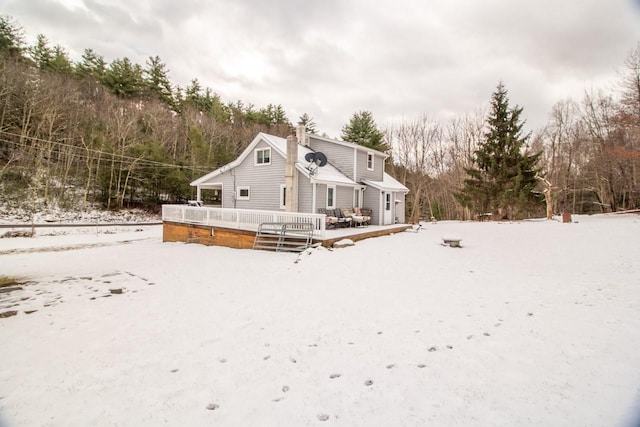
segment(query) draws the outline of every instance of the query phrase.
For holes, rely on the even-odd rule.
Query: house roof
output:
[[[287,139],[263,133],[259,133],[237,159],[191,182],[190,186],[196,186],[210,183],[213,179],[234,168],[243,162],[253,151],[260,141],[264,141],[270,146],[280,155],[286,159],[287,145]],[[328,162],[324,167],[318,167],[312,176],[306,166],[310,163],[305,160],[305,155],[314,151],[306,147],[298,144],[298,157],[296,167],[302,174],[316,182],[328,183],[355,187],[360,185],[349,178]]]
[[[365,184],[383,191],[409,192],[409,189],[398,181],[385,172],[383,175],[383,181],[375,181],[364,179],[361,181]]]

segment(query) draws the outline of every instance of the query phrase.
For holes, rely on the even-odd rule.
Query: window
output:
[[[236,200],[250,200],[250,187],[246,186],[240,187],[241,186],[237,187],[237,195]]]
[[[355,188],[354,191],[353,206],[356,207],[361,207],[360,203],[360,199],[361,189],[357,188]]]
[[[255,149],[255,165],[266,165],[270,164],[271,154],[271,148],[263,148],[259,149]]]
[[[385,193],[385,210],[390,211],[391,209],[391,193]]]
[[[334,209],[336,206],[336,202],[335,197],[336,187],[334,186],[328,185],[327,188],[327,209]]]
[[[367,169],[370,170],[374,170],[374,154],[372,153],[367,153]]]
[[[287,204],[286,197],[286,187],[283,183],[280,187],[280,208],[283,209],[286,207],[286,202]]]

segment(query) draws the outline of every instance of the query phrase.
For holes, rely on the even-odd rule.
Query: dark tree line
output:
[[[102,56],[87,48],[80,61],[73,63],[64,48],[58,45],[52,46],[44,35],[39,35],[33,46],[25,46],[22,29],[10,17],[2,16],[0,22],[0,180],[4,201],[30,199],[46,204],[59,204],[76,207],[98,202],[109,208],[139,205],[153,207],[162,202],[181,202],[193,196],[188,183],[205,173],[234,159],[260,130],[284,137],[292,131],[292,126],[281,105],[271,104],[261,109],[240,101],[225,104],[212,89],[203,87],[195,77],[185,89],[171,84],[167,67],[158,56],[149,58],[143,67],[125,58],[118,58],[107,64]],[[305,120],[314,127],[313,120],[305,114]]]

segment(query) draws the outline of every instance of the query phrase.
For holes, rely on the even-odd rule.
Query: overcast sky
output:
[[[15,17],[32,43],[38,33],[67,49],[73,60],[79,60],[85,48],[91,48],[107,60],[126,57],[143,66],[148,57],[158,55],[167,65],[172,83],[185,87],[194,77],[214,91],[226,102],[240,100],[262,108],[270,103],[282,105],[293,124],[305,112],[313,117],[319,131],[336,138],[355,111],[370,110],[380,128],[425,114],[438,121],[487,108],[492,94],[501,79],[509,92],[510,104],[522,106],[529,131],[545,125],[553,104],[568,97],[580,100],[585,90],[600,89],[612,91],[628,53],[640,43],[640,0],[397,0],[391,1],[355,0],[0,0],[0,13]]]

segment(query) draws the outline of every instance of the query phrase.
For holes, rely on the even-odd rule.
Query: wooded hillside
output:
[[[260,131],[286,137],[293,129],[282,105],[276,103],[259,108],[241,101],[227,102],[195,78],[184,89],[171,83],[167,65],[157,56],[149,57],[144,66],[119,57],[107,64],[102,56],[88,48],[77,63],[71,60],[63,46],[53,45],[41,34],[33,45],[25,46],[23,29],[9,17],[3,15],[0,19],[0,203],[25,204],[37,209],[47,206],[83,208],[96,202],[108,209],[139,206],[153,209],[166,202],[183,202],[194,196],[188,182],[234,159]],[[548,125],[528,136],[524,152],[541,154],[538,192],[547,198],[548,212],[567,210],[580,214],[640,208],[640,44],[629,55],[615,93],[586,92],[583,100],[561,100],[552,108]],[[445,122],[430,120],[428,114],[391,125],[381,132],[371,118],[371,131],[385,135],[381,146],[390,147],[387,170],[411,190],[407,198],[408,218],[467,219],[478,213],[462,206],[454,195],[462,189],[475,160],[479,145],[487,139],[487,112],[476,112]],[[519,213],[521,217],[545,214],[543,202]],[[313,120],[306,114],[299,121],[315,131]]]

